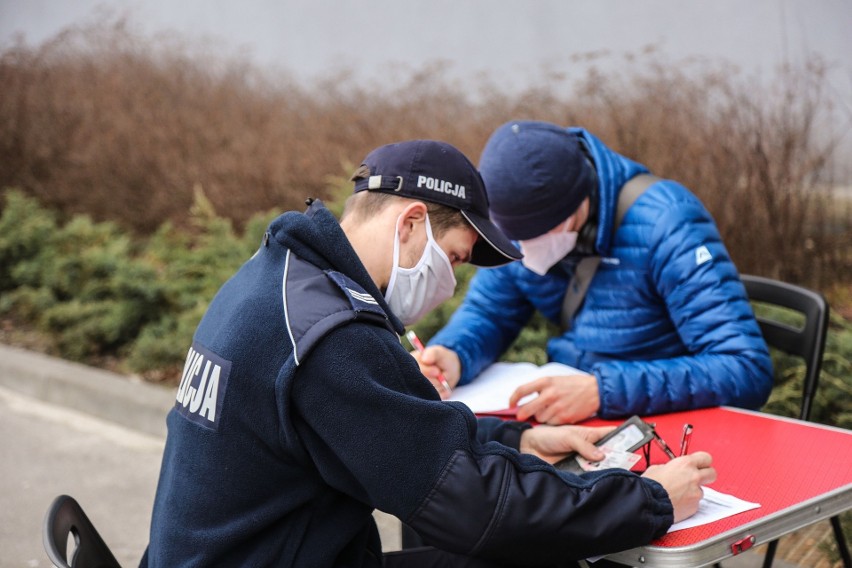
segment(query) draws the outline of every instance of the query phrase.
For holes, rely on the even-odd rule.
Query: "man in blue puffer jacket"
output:
[[[534,392],[540,395],[518,408],[518,419],[534,418],[543,423],[573,423],[595,414],[607,418],[636,414],[644,415],[719,405],[756,409],[765,403],[772,386],[772,364],[742,284],[709,213],[692,193],[675,181],[656,179],[634,200],[614,232],[619,193],[629,180],[648,171],[645,167],[614,152],[586,130],[533,121],[513,121],[496,130],[484,148],[480,164],[494,222],[511,238],[519,242],[525,260],[475,274],[464,302],[419,358],[422,372],[432,380],[441,370],[451,384],[467,384],[507,349],[536,310],[558,325],[568,285],[581,258],[598,255],[601,259],[582,304],[574,314],[567,330],[547,341],[548,359],[582,370],[583,374],[539,379],[517,389],[507,406]]]

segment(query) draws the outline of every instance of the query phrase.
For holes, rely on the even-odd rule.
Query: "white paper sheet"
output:
[[[745,501],[734,496],[722,493],[708,487],[702,487],[704,495],[699,504],[698,512],[692,516],[671,526],[667,532],[672,532],[706,524],[737,514],[760,507],[760,504]]]
[[[487,413],[508,409],[510,397],[517,387],[540,377],[585,374],[581,371],[569,366],[558,363],[550,363],[540,366],[530,363],[493,363],[470,383],[455,388],[450,399],[465,403],[475,413]],[[533,394],[520,402],[524,403],[538,395]]]

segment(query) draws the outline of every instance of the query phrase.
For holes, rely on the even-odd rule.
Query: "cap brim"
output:
[[[460,210],[461,213],[480,236],[473,248],[470,264],[483,267],[493,267],[503,265],[516,260],[520,260],[524,256],[521,252],[512,242],[509,238],[488,219],[469,211]]]

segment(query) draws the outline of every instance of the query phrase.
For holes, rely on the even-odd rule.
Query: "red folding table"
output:
[[[704,450],[712,454],[719,478],[709,486],[718,491],[762,505],[755,509],[707,524],[667,534],[649,545],[609,555],[608,559],[631,566],[695,568],[711,564],[852,508],[852,431],[762,413],[722,407],[644,417],[645,421],[655,423],[657,431],[677,454],[683,426],[686,422],[695,426],[688,451]],[[664,463],[667,459],[659,448],[652,444],[652,463]],[[589,420],[589,425],[613,423],[600,420]]]

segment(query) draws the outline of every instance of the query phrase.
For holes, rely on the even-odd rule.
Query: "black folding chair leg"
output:
[[[769,568],[772,566],[778,543],[778,540],[772,540],[768,545],[766,553],[764,557],[763,568]]]
[[[844,568],[852,568],[852,560],[842,528],[839,516],[833,516],[830,520],[833,530],[840,555],[843,561]]]

